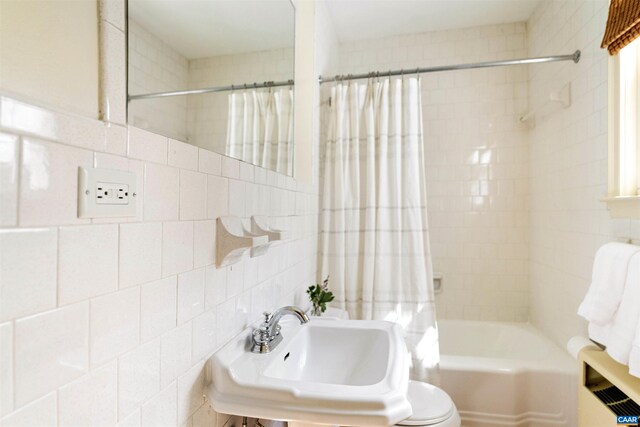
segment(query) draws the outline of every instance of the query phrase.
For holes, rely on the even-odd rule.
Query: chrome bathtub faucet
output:
[[[253,331],[253,341],[252,352],[257,353],[267,353],[275,349],[282,340],[282,336],[280,333],[281,328],[279,322],[282,316],[287,315],[293,315],[297,317],[301,324],[309,322],[308,316],[299,308],[292,306],[287,306],[277,309],[273,314],[266,312],[264,314],[264,321],[258,328]]]

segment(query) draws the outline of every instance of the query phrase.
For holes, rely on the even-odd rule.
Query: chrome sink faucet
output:
[[[264,321],[258,328],[253,331],[253,339],[252,352],[257,353],[267,353],[274,349],[281,342],[283,337],[280,333],[281,328],[279,322],[282,316],[287,315],[293,315],[297,317],[301,324],[309,322],[308,316],[299,308],[292,306],[285,306],[277,310],[272,314],[268,312],[264,312]]]

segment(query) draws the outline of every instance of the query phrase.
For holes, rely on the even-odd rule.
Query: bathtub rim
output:
[[[454,369],[464,371],[476,371],[512,374],[530,371],[535,372],[550,372],[562,374],[578,374],[578,362],[570,355],[566,349],[559,346],[529,322],[511,322],[453,319],[438,319],[438,334],[442,335],[441,323],[451,323],[459,325],[472,324],[480,324],[489,327],[512,328],[525,331],[545,343],[548,353],[543,359],[524,359],[505,357],[494,357],[452,354],[446,353],[440,346],[440,369]]]

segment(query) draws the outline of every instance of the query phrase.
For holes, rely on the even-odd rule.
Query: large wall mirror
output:
[[[128,124],[289,175],[293,175],[293,148],[294,8],[290,0],[128,0]]]

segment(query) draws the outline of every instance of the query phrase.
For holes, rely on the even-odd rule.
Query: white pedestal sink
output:
[[[410,416],[412,412],[406,396],[409,371],[409,359],[400,328],[395,324],[382,321],[326,320],[316,318],[301,326],[297,320],[281,320],[283,340],[271,353],[257,354],[250,352],[250,330],[246,330],[241,337],[227,344],[209,359],[210,380],[207,387],[207,394],[215,410],[222,413],[260,418],[292,421],[302,424],[373,425],[391,425]]]

